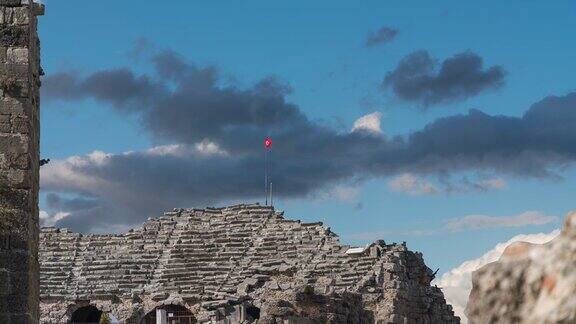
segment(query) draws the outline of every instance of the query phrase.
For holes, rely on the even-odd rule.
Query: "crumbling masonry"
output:
[[[39,230],[38,219],[39,149],[39,79],[41,72],[40,66],[39,43],[36,31],[37,15],[43,15],[43,6],[18,0],[0,0],[0,323],[37,323],[39,319],[39,286],[38,241]]]
[[[545,244],[533,244],[525,242],[515,242],[507,246],[499,260],[488,264],[475,271],[472,276],[473,288],[470,294],[467,309],[470,324],[497,323],[546,324],[561,323],[576,323],[576,212],[570,212],[566,217],[561,233],[556,238]]]
[[[320,223],[305,223],[287,219],[270,207],[255,205],[238,205],[224,208],[190,209],[175,210],[159,218],[150,219],[140,228],[118,235],[82,235],[63,229],[43,228],[40,237],[41,287],[41,318],[43,323],[65,323],[71,319],[76,310],[90,305],[127,323],[148,323],[145,316],[169,305],[189,312],[191,323],[356,323],[459,323],[439,288],[431,287],[432,272],[424,263],[421,254],[409,251],[404,244],[386,244],[380,240],[362,249],[339,245],[337,236]]]

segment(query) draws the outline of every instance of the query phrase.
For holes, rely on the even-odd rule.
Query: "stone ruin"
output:
[[[38,4],[16,0],[0,0],[0,323],[38,323],[39,310],[38,299],[39,294],[38,247],[39,228],[38,219],[39,152],[39,90],[41,73],[38,36],[36,32],[37,16],[43,14],[44,7]]]
[[[123,234],[80,234],[57,228],[42,228],[40,236],[40,291],[41,323],[64,323],[98,318],[103,312],[127,323],[458,323],[450,305],[446,304],[442,291],[429,285],[434,275],[424,262],[420,253],[409,251],[404,244],[387,244],[381,240],[360,249],[338,244],[340,238],[320,223],[306,223],[287,219],[270,207],[255,204],[203,209],[177,209],[158,218],[149,219],[143,226]]]
[[[434,275],[424,263],[421,254],[409,251],[404,244],[388,244],[378,241],[363,248],[352,248],[338,244],[338,237],[320,223],[304,223],[287,219],[269,207],[242,205],[224,208],[182,209],[148,221],[141,228],[117,235],[81,235],[64,229],[48,228],[38,230],[39,147],[40,129],[39,121],[40,49],[36,28],[38,16],[43,15],[45,7],[30,0],[0,0],[0,323],[39,323],[98,322],[104,314],[128,323],[458,323],[440,289],[429,285]],[[561,236],[549,243],[542,245],[516,243],[508,247],[500,260],[475,271],[467,313],[471,323],[576,323],[576,212],[567,217]]]
[[[0,0],[0,323],[65,323],[94,322],[115,318],[124,323],[374,323],[459,323],[439,288],[429,286],[434,274],[423,262],[421,254],[408,251],[404,244],[389,244],[379,241],[363,248],[351,248],[338,244],[338,237],[320,223],[304,223],[286,219],[271,208],[257,205],[241,205],[224,208],[182,209],[148,221],[141,227],[123,234],[107,235],[81,235],[64,229],[44,228],[40,232],[38,223],[39,153],[40,127],[39,123],[40,49],[36,29],[38,16],[44,14],[44,6],[29,0]]]
[[[506,248],[499,261],[488,264],[473,273],[473,288],[471,292],[466,310],[470,323],[532,323],[536,324],[559,323],[576,323],[576,211],[568,214],[560,235],[548,243],[539,245],[522,242],[513,243]]]

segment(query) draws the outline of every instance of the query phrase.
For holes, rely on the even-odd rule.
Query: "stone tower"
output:
[[[36,16],[43,14],[44,7],[29,0],[0,0],[0,323],[37,323],[39,319],[39,280],[38,247],[39,226],[38,221],[39,157],[39,91],[41,70],[40,65],[39,42],[36,30],[37,21]]]

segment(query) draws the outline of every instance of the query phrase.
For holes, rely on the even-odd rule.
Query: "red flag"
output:
[[[272,139],[270,137],[266,137],[264,141],[264,145],[266,149],[270,149],[272,145]]]

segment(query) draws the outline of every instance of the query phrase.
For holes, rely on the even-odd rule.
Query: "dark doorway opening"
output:
[[[246,308],[246,313],[248,317],[250,317],[251,320],[255,320],[260,318],[260,310],[258,307],[251,305]]]
[[[98,310],[95,306],[89,305],[90,306],[79,307],[72,315],[71,324],[88,324],[99,323],[102,315],[102,311]]]

